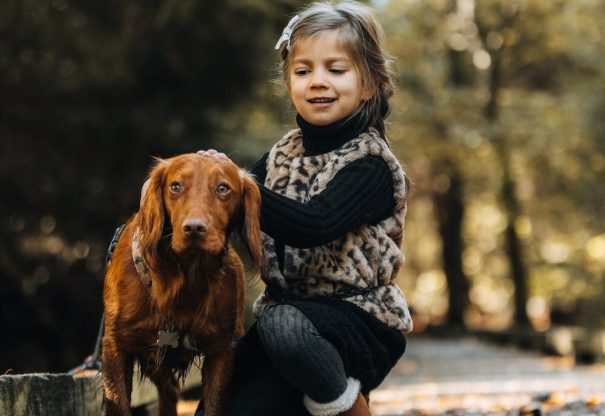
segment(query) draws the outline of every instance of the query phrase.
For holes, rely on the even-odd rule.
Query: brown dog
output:
[[[203,353],[202,390],[205,416],[223,415],[233,363],[233,342],[243,334],[243,315],[244,275],[242,262],[229,244],[229,238],[233,232],[241,231],[255,265],[259,264],[261,255],[259,214],[260,194],[255,182],[244,174],[230,160],[196,154],[188,154],[158,162],[151,172],[149,184],[140,211],[129,220],[117,246],[107,272],[104,289],[105,327],[102,348],[103,376],[107,415],[129,415],[134,362],[138,362],[143,375],[150,378],[158,388],[160,415],[175,415],[179,389],[177,384],[197,358]]]

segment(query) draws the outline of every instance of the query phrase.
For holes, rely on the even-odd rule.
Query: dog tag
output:
[[[179,333],[174,331],[168,331],[158,330],[158,338],[156,342],[159,347],[169,346],[175,349],[179,346]]]

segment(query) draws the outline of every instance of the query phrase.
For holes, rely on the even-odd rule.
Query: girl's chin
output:
[[[314,113],[305,115],[301,115],[305,121],[316,126],[324,126],[329,125],[341,119],[342,117],[335,116],[330,114],[327,114],[319,112]]]

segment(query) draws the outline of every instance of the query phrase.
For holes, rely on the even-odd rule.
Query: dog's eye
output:
[[[219,184],[216,189],[217,193],[224,195],[228,194],[231,190],[226,184]]]
[[[183,186],[179,183],[177,182],[173,182],[170,186],[170,188],[171,192],[176,193],[181,193],[183,190]]]

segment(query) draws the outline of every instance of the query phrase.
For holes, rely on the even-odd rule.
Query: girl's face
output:
[[[353,113],[367,97],[362,88],[361,79],[346,51],[339,43],[338,29],[319,32],[309,37],[301,39],[296,42],[293,52],[292,62],[290,66],[287,85],[290,95],[298,113],[309,123],[319,126],[324,126],[335,122]]]

